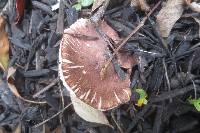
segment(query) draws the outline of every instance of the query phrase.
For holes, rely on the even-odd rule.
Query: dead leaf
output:
[[[200,13],[200,3],[194,2],[191,3],[187,2],[188,5],[191,10],[196,12]]]
[[[131,6],[136,8],[137,9],[141,9],[143,11],[148,12],[150,9],[149,5],[147,4],[146,0],[131,0]]]
[[[92,12],[93,12],[101,6],[103,5],[103,3],[107,0],[94,0],[94,2],[92,8]]]
[[[16,24],[20,22],[24,15],[25,3],[25,1],[23,0],[16,0],[16,9],[17,15],[15,21]]]
[[[0,133],[8,133],[3,126],[0,126]]]
[[[168,34],[169,36],[171,30],[176,22],[181,16],[183,12],[184,8],[183,6],[184,6],[185,1],[183,0],[168,0],[165,7],[162,8],[157,16],[157,20],[156,20],[162,37],[168,37]]]
[[[5,30],[6,23],[5,19],[1,16],[0,17],[0,66],[4,71],[6,70],[8,66],[9,54],[9,43],[7,34]]]
[[[17,70],[13,67],[10,67],[8,70],[7,78],[8,86],[13,94],[20,99],[27,102],[32,103],[39,104],[43,104],[47,102],[38,102],[29,100],[22,97],[21,96],[18,92],[18,91],[14,84],[14,78],[13,80],[12,76],[16,71]]]
[[[93,107],[90,106],[83,102],[74,95],[72,94],[70,94],[71,100],[75,111],[80,117],[89,122],[92,122],[106,125],[111,126],[108,121],[106,117],[103,113],[103,112],[93,108]]]

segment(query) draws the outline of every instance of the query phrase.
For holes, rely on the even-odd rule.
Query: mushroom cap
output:
[[[129,86],[130,82],[129,76],[126,76],[125,80],[120,80],[116,73],[112,64],[111,63],[107,69],[105,79],[101,80],[100,72],[105,63],[109,59],[109,54],[107,44],[96,31],[94,26],[89,19],[80,19],[72,25],[67,29],[65,29],[63,37],[60,45],[59,56],[59,74],[64,86],[70,91],[70,93],[75,95],[84,102],[92,107],[103,111],[111,109],[129,101],[131,93]],[[108,25],[107,25],[105,21],[102,21],[99,26],[103,32],[115,41],[119,40],[117,33]],[[93,39],[87,39],[87,37],[92,37],[97,39]],[[85,37],[80,37],[83,34]]]

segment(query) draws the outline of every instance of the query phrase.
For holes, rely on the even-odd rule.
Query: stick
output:
[[[57,78],[55,79],[48,85],[38,92],[33,95],[33,98],[35,98],[42,94],[43,93],[48,90],[52,87],[58,83],[59,79]]]
[[[68,107],[72,105],[72,103],[69,103],[67,106],[60,111],[49,118],[38,124],[33,126],[35,128],[36,128],[44,124],[50,120],[54,118],[59,115],[59,114],[64,112]]]
[[[167,92],[161,93],[163,94],[158,95],[155,97],[153,97],[149,99],[149,103],[154,103],[159,102],[170,99],[171,98],[172,98],[185,94],[190,91],[194,89],[194,86],[193,85],[189,85],[180,89],[175,89]],[[200,91],[200,87],[199,85],[195,85],[197,91]]]
[[[109,65],[114,57],[118,52],[126,43],[133,35],[139,31],[141,27],[143,27],[144,24],[148,18],[155,10],[160,5],[161,1],[159,1],[154,7],[146,16],[138,25],[130,34],[126,37],[118,47],[115,51],[114,49],[114,52],[112,56],[105,64],[102,68],[100,74],[101,79],[104,79],[105,77],[106,70]]]

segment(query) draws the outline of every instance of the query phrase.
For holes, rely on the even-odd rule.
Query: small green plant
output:
[[[188,98],[189,103],[193,105],[197,110],[198,111],[200,111],[200,98],[196,99],[192,99],[190,98],[192,97]]]
[[[71,6],[76,9],[78,11],[79,11],[83,8],[81,7],[87,7],[93,4],[94,0],[78,0],[78,1],[75,5]]]
[[[136,105],[140,107],[146,104],[148,103],[146,102],[148,102],[146,98],[147,98],[147,94],[145,90],[141,89],[135,89],[135,90],[139,95],[139,100],[138,100]]]

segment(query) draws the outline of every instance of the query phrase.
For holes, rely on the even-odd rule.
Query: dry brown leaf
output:
[[[131,0],[131,6],[142,10],[143,11],[148,12],[150,9],[149,5],[147,4],[146,0]]]
[[[5,30],[6,23],[5,19],[1,16],[0,17],[0,66],[4,71],[6,70],[8,66],[9,54],[9,43],[7,34]]]
[[[168,34],[169,36],[171,30],[176,22],[181,16],[183,12],[184,8],[183,6],[184,6],[185,1],[183,0],[168,0],[165,7],[163,7],[157,16],[157,20],[156,20],[162,37],[168,37]]]
[[[15,21],[16,24],[18,24],[22,19],[24,15],[25,4],[25,0],[16,0],[16,11],[17,15]]]
[[[14,78],[13,80],[12,76],[16,71],[17,70],[13,67],[10,67],[8,70],[7,78],[8,84],[8,86],[13,94],[17,97],[24,101],[31,103],[39,104],[43,104],[47,102],[39,102],[28,100],[22,97],[21,96],[18,92],[18,91],[14,84]]]

